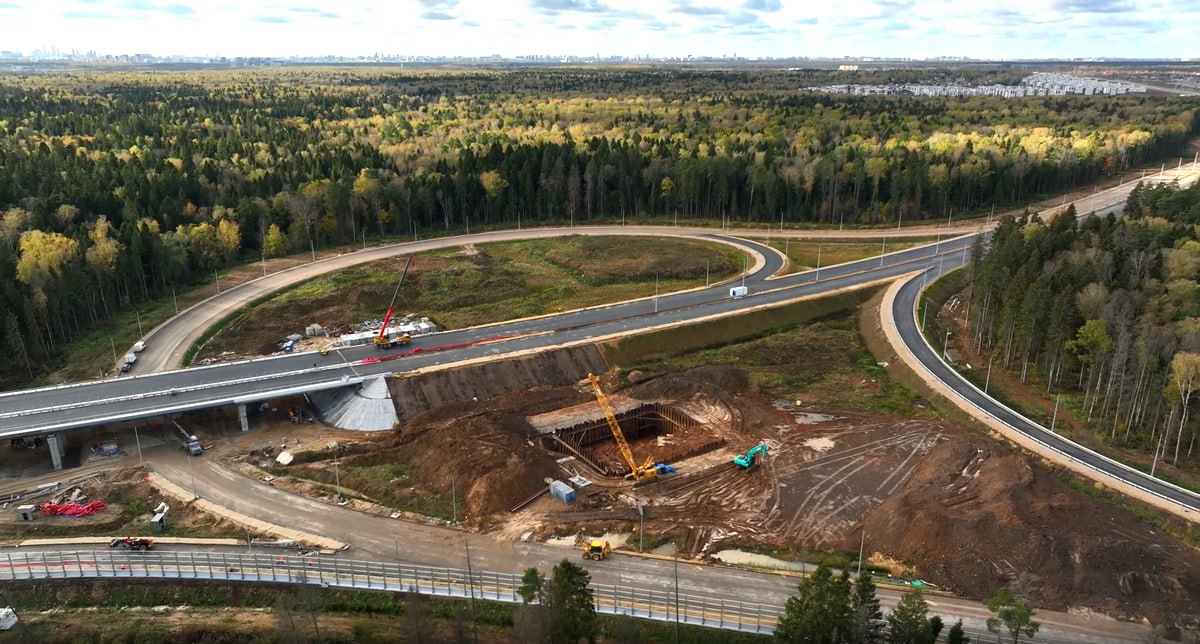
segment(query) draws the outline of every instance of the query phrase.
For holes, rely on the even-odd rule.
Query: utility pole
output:
[[[987,394],[988,389],[990,382],[990,376],[992,368],[994,362],[994,358],[990,358],[989,362],[987,374],[985,381],[984,393]]]
[[[172,295],[174,306],[176,316],[179,312],[175,289],[172,285]]]
[[[819,274],[821,266],[821,254],[822,246],[819,242],[818,247],[817,263],[816,270],[816,276],[815,281],[819,282]]]
[[[263,276],[265,277],[267,274],[265,262],[265,251],[260,254]],[[364,249],[365,247],[365,234],[364,236]]]
[[[883,241],[881,245],[880,267],[882,267],[884,263],[884,258],[883,256],[885,252],[886,246],[886,235],[883,236]]]
[[[944,337],[943,348],[943,353],[942,358],[944,360],[948,359],[948,339],[951,332],[950,330],[947,330]]]
[[[111,336],[110,337],[110,346],[112,350],[112,354],[114,363],[115,364],[117,360],[117,355],[115,351],[115,344]]]
[[[744,265],[742,277],[742,285],[744,288],[745,284],[746,277],[748,270],[748,257],[743,253],[743,263]]]
[[[217,293],[220,294],[219,276],[216,270],[214,270],[214,283],[216,286]]]
[[[142,337],[144,335],[142,325],[140,319],[140,312],[135,310],[135,314],[137,322],[139,329],[139,337]]]

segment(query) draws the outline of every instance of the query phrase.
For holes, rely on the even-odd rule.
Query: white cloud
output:
[[[85,0],[0,0],[0,48],[28,51],[41,47],[120,53],[219,55],[223,56],[418,54],[443,55],[604,54],[788,56],[855,55],[907,56],[944,55],[1023,58],[1064,56],[1200,57],[1200,6],[1178,0],[843,0],[835,3],[789,0],[348,0],[337,4],[315,0]]]

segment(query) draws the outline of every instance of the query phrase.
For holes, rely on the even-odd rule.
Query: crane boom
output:
[[[603,410],[607,422],[622,455],[626,461],[631,471],[629,476],[638,481],[650,479],[657,477],[657,471],[653,466],[653,458],[648,458],[645,464],[639,466],[636,462],[617,420],[613,409],[607,397],[604,393],[597,377],[589,372],[588,378],[591,383],[598,402]]]
[[[394,304],[397,298],[400,289],[411,263],[412,258],[410,255],[407,260],[388,308],[378,337],[376,341],[381,342],[385,341],[388,326],[394,310]]]

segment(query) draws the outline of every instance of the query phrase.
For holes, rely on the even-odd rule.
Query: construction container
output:
[[[558,480],[555,480],[550,483],[549,491],[552,497],[566,504],[574,504],[576,496],[575,491],[570,485]]]
[[[20,521],[33,521],[37,514],[36,506],[29,504],[18,506],[18,515]]]

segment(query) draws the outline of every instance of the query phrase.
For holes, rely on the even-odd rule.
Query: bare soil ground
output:
[[[633,442],[636,457],[716,437],[726,440],[723,448],[676,462],[680,473],[659,482],[635,487],[621,479],[598,476],[531,441],[537,433],[528,418],[594,401],[587,386],[542,387],[472,402],[442,406],[413,417],[397,432],[352,436],[359,442],[340,458],[340,485],[375,504],[447,519],[455,498],[459,516],[472,529],[515,540],[579,534],[628,533],[638,527],[634,499],[647,500],[645,535],[649,546],[672,540],[684,554],[702,557],[729,547],[792,557],[855,551],[864,529],[872,557],[964,596],[981,599],[1014,580],[1041,606],[1058,609],[1085,607],[1132,619],[1182,623],[1200,618],[1200,554],[1151,527],[1132,513],[1078,492],[1028,457],[989,437],[937,416],[923,399],[897,383],[865,353],[853,323],[831,320],[711,351],[672,364],[604,376],[604,387],[614,399],[656,401],[714,421],[710,429]],[[332,431],[308,425],[271,429],[255,437],[313,435],[293,448],[298,462],[287,469],[300,492],[327,496],[334,481],[330,466]],[[545,478],[565,478],[576,472],[593,479],[572,509],[546,496],[514,514],[507,509],[545,487]],[[768,461],[746,472],[732,465],[731,458],[763,440],[770,448]],[[255,444],[241,440],[241,454]]]
[[[163,501],[168,501],[169,537],[214,537],[245,538],[245,530],[223,518],[182,506],[160,496],[145,479],[145,471],[135,467],[103,473],[74,485],[66,486],[52,494],[11,501],[0,512],[0,539],[15,540],[50,537],[154,535],[151,523],[152,510]],[[33,521],[21,521],[17,508],[26,503],[41,507],[42,503],[67,501],[77,488],[85,496],[78,502],[101,501],[108,506],[96,514],[78,518],[66,516],[37,516]]]

